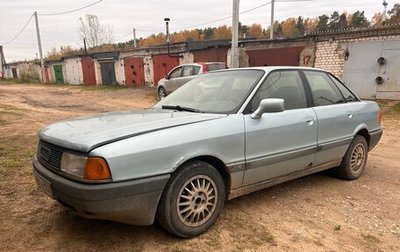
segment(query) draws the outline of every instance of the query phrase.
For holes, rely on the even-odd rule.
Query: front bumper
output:
[[[154,221],[155,216],[159,200],[170,175],[164,175],[122,182],[101,184],[87,184],[76,182],[61,176],[47,169],[40,164],[35,156],[33,159],[33,173],[40,188],[51,197],[55,199],[65,206],[71,209],[79,215],[87,218],[111,220],[123,223],[138,225],[151,225]]]

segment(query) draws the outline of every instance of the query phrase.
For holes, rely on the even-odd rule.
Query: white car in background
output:
[[[158,82],[157,89],[158,95],[160,99],[165,97],[172,92],[197,76],[197,75],[208,72],[227,68],[225,62],[206,62],[204,63],[197,63],[183,64],[178,66],[173,69],[163,78]]]

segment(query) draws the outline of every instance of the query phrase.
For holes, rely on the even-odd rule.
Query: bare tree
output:
[[[94,47],[107,43],[112,43],[113,41],[113,31],[110,27],[106,27],[100,24],[98,17],[94,15],[87,14],[83,19],[82,16],[79,20],[80,22],[80,26],[79,30],[82,40],[85,38],[87,43],[89,47]]]

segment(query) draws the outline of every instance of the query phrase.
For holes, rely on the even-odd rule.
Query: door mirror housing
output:
[[[170,78],[169,74],[167,74],[163,77],[167,80],[171,79]]]
[[[256,111],[250,115],[252,119],[257,119],[261,118],[262,114],[265,113],[273,113],[280,112],[284,111],[284,100],[279,98],[267,98],[269,99],[265,99],[261,100],[260,104]]]

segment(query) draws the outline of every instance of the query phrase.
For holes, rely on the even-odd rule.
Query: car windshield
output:
[[[175,91],[155,105],[153,108],[172,109],[183,111],[230,114],[237,112],[256,84],[264,74],[264,71],[260,70],[250,70],[239,70],[216,72],[208,73],[200,76],[190,81],[180,88]]]

